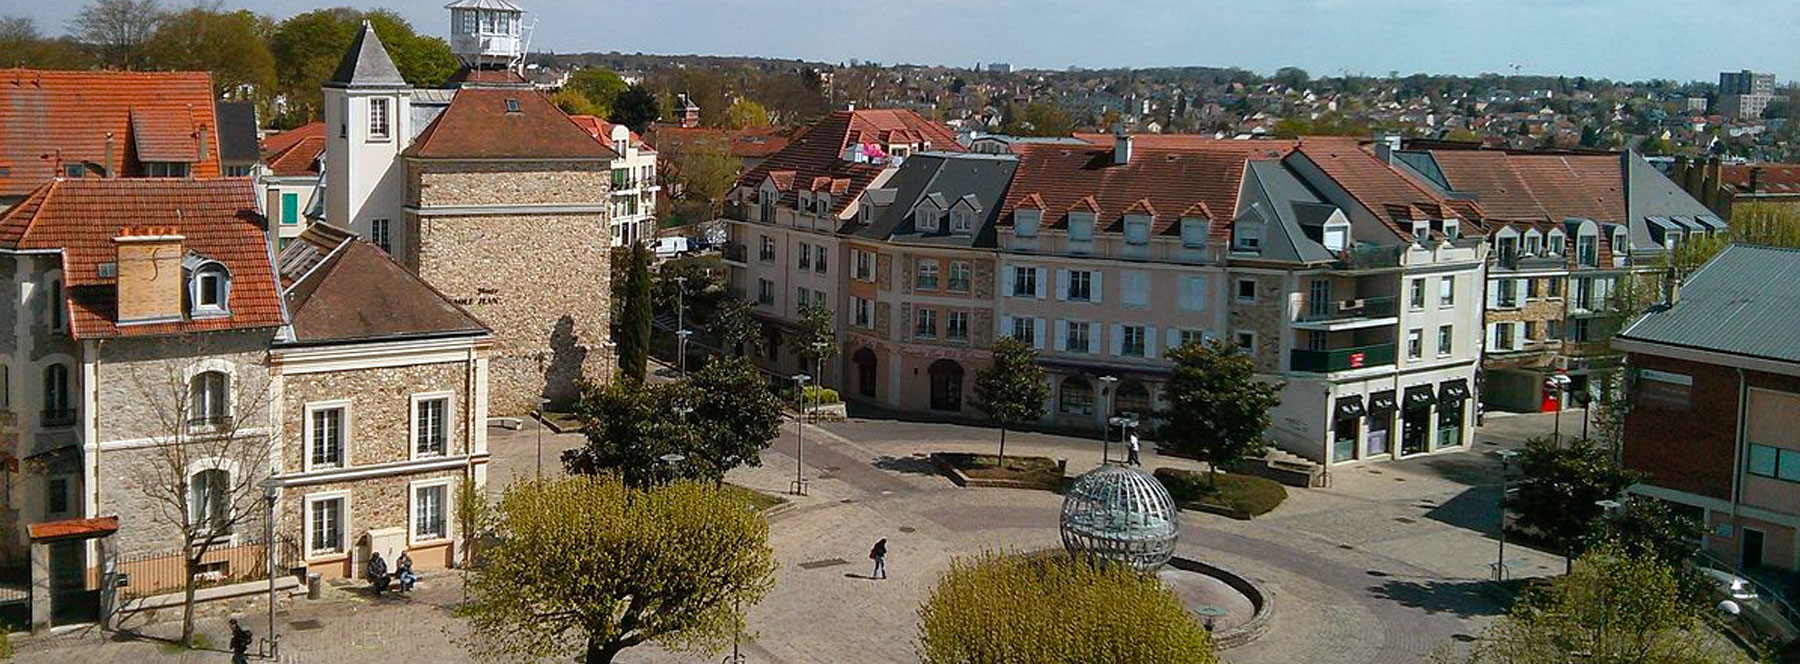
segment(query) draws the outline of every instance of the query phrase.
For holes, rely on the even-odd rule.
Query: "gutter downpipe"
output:
[[[1743,368],[1739,366],[1736,370],[1738,377],[1738,404],[1734,440],[1733,479],[1731,487],[1730,514],[1734,541],[1739,541],[1739,507],[1742,495],[1743,474],[1742,467],[1746,441],[1747,409],[1747,379]],[[1737,563],[1733,561],[1733,568],[1737,569]]]

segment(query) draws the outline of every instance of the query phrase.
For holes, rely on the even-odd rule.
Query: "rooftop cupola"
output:
[[[469,69],[506,69],[514,67],[523,60],[525,51],[522,36],[522,21],[524,10],[506,0],[456,0],[445,6],[451,13],[450,50]]]

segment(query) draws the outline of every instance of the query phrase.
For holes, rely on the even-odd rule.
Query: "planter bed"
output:
[[[1033,489],[1059,491],[1064,483],[1064,469],[1058,461],[1046,457],[1026,456],[1007,456],[1005,467],[998,466],[996,455],[969,453],[932,453],[931,458],[933,463],[958,486]]]

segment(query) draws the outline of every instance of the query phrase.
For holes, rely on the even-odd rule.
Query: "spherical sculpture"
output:
[[[1061,515],[1061,536],[1068,553],[1126,564],[1142,572],[1154,571],[1169,561],[1173,554],[1178,535],[1178,510],[1167,490],[1153,476],[1134,469],[1109,463],[1075,478],[1066,495]]]

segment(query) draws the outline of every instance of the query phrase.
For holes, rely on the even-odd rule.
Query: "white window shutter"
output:
[[[1095,338],[1099,333],[1098,323],[1093,322],[1088,322],[1084,324],[1087,331],[1088,349],[1091,353],[1097,351],[1097,345],[1093,343]]]
[[[1057,283],[1055,295],[1055,300],[1062,301],[1067,299],[1069,283],[1070,278],[1068,269],[1060,268],[1057,271]]]
[[[1157,347],[1158,343],[1157,336],[1157,329],[1153,326],[1146,326],[1144,336],[1145,356],[1154,360],[1157,356]]]
[[[1487,302],[1489,307],[1496,306],[1500,299],[1499,290],[1499,280],[1491,279],[1487,281]]]
[[[1036,348],[1042,351],[1046,346],[1046,339],[1045,328],[1046,320],[1042,318],[1033,318],[1034,334],[1034,343]]]
[[[1115,323],[1110,325],[1109,343],[1110,353],[1115,356],[1120,356],[1122,353],[1122,347],[1123,325]]]
[[[1002,290],[1007,296],[1013,296],[1018,295],[1013,291],[1017,282],[1017,276],[1019,268],[1010,265],[1006,267],[1005,276],[1005,285]]]
[[[1032,270],[1034,275],[1035,297],[1040,300],[1046,298],[1049,285],[1047,271],[1043,268],[1031,267],[1033,268],[1026,268]]]
[[[1171,349],[1179,347],[1180,343],[1180,336],[1181,330],[1178,328],[1170,328],[1165,331],[1166,336],[1165,341],[1165,347]]]
[[[1495,351],[1502,350],[1496,347],[1498,336],[1498,323],[1492,323],[1487,326],[1486,333],[1486,338],[1485,347],[1491,351]]]
[[[1057,319],[1055,333],[1055,350],[1067,352],[1069,350],[1068,346],[1067,325],[1063,319]]]
[[[1104,291],[1103,282],[1103,273],[1097,270],[1091,272],[1091,296],[1090,301],[1097,304],[1103,302],[1103,295]]]
[[[1001,316],[1001,327],[996,337],[1014,337],[1014,321],[1013,316]]]

